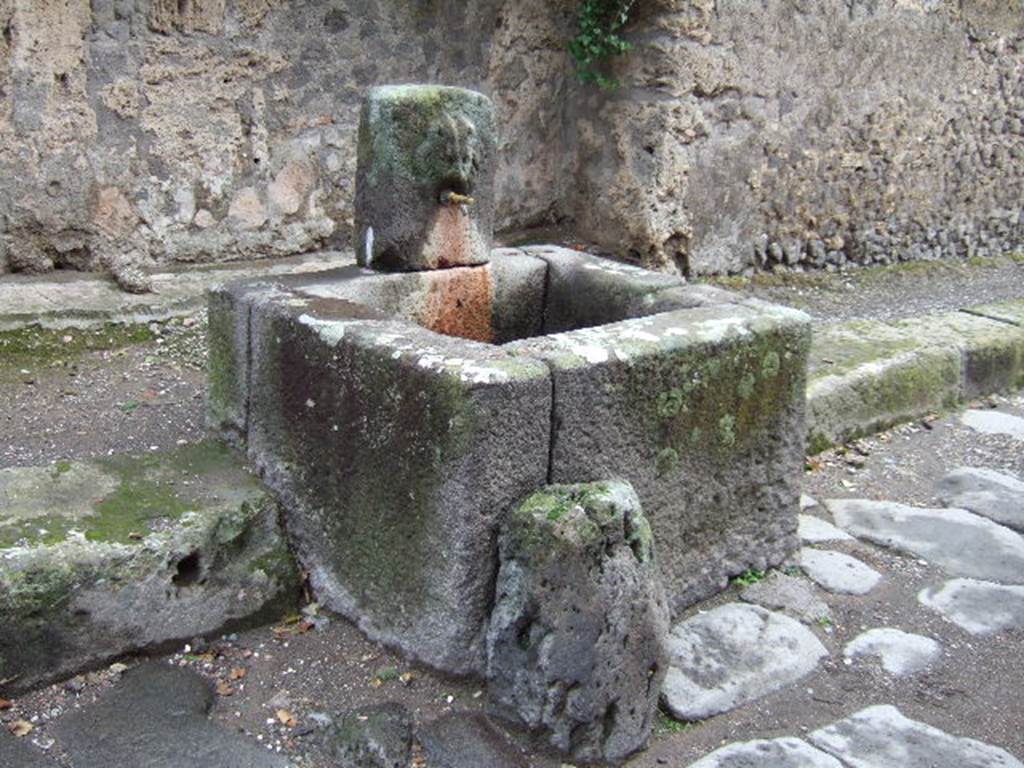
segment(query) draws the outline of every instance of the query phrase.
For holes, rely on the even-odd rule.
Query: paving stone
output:
[[[848,768],[974,768],[1024,768],[1024,764],[1002,749],[970,739],[957,737],[925,724],[908,719],[893,706],[884,705],[870,707],[822,729],[812,732],[808,740],[817,747],[837,757]]]
[[[938,659],[941,653],[941,645],[933,639],[919,635],[904,632],[894,628],[875,628],[860,634],[845,646],[844,655],[848,658],[867,656],[878,656],[884,670],[897,677],[912,675],[925,669]]]
[[[663,702],[673,716],[681,720],[694,721],[727,711],[793,683],[813,671],[827,651],[811,631],[792,618],[755,606],[732,603],[695,616],[676,625],[669,635],[670,665],[662,691]]]
[[[1024,419],[1014,415],[994,410],[968,410],[961,415],[961,421],[966,425],[981,433],[1007,435],[1018,440],[1024,441]]]
[[[1024,628],[1024,586],[1010,586],[975,580],[959,578],[948,581],[941,587],[922,590],[917,597],[920,603],[936,611],[971,634],[986,635],[1008,629]]]
[[[805,494],[800,495],[800,510],[803,511],[815,507],[819,505],[817,500]]]
[[[947,506],[962,508],[1024,533],[1024,482],[1009,474],[985,468],[961,467],[946,475],[939,484],[940,497]]]
[[[409,761],[412,742],[412,719],[406,707],[396,702],[387,702],[380,705],[353,710],[342,715],[337,722],[328,728],[325,735],[325,750],[336,761],[335,768],[406,768]]]
[[[1007,528],[963,509],[938,509],[916,508],[895,503],[863,500],[828,500],[826,504],[837,524],[856,536],[886,547],[908,552],[933,562],[954,575],[1006,583],[1020,583],[1024,569],[1024,538]]]
[[[812,580],[828,591],[841,594],[864,595],[875,587],[881,578],[879,573],[854,557],[834,551],[803,548],[800,553],[801,567]]]
[[[17,738],[9,733],[5,727],[0,727],[0,766],[7,768],[54,768],[57,764],[43,753],[22,739]]]
[[[110,768],[115,765],[136,768],[193,768],[200,766],[223,768],[287,768],[290,762],[236,732],[211,723],[206,716],[214,700],[210,682],[195,672],[154,662],[139,667],[126,673],[119,685],[94,704],[66,715],[50,725],[50,732],[71,757],[71,768]]]
[[[802,542],[811,543],[819,543],[829,541],[844,541],[853,540],[853,537],[825,520],[812,515],[800,514],[798,518],[798,534]]]
[[[796,738],[789,737],[770,740],[757,740],[731,744],[721,748],[692,764],[688,768],[842,768],[842,764],[829,755]]]
[[[829,606],[815,594],[813,588],[806,580],[773,570],[766,579],[747,586],[740,593],[741,600],[759,605],[770,610],[784,610],[807,624],[816,624],[820,619],[831,617]]]
[[[529,768],[527,760],[484,716],[456,712],[435,720],[420,728],[417,735],[430,768]]]

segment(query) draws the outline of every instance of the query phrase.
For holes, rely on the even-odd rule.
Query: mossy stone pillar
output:
[[[495,144],[495,121],[493,103],[483,94],[459,88],[429,85],[403,85],[372,88],[364,100],[359,129],[355,209],[356,253],[360,265],[382,271],[413,271],[487,263],[492,244]]]

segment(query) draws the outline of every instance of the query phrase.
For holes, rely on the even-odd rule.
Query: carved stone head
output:
[[[381,86],[371,90],[364,101],[359,128],[355,209],[356,251],[359,264],[383,271],[409,271],[486,263],[492,243],[495,140],[494,108],[490,100],[482,94],[460,88],[426,85]]]

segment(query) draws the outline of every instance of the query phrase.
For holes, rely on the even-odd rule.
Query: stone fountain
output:
[[[227,285],[210,295],[210,425],[245,449],[287,510],[286,526],[319,601],[356,622],[365,633],[445,672],[486,676],[495,710],[545,734],[552,744],[582,760],[621,759],[645,744],[665,669],[661,643],[670,616],[724,587],[732,575],[777,564],[794,551],[804,429],[804,387],[810,331],[807,317],[797,312],[572,250],[549,246],[491,249],[495,115],[487,97],[457,88],[393,85],[372,90],[365,100],[359,134],[356,222],[357,265],[326,272]],[[622,671],[602,679],[600,668]]]

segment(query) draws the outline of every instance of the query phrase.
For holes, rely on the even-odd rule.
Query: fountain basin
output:
[[[320,602],[356,621],[367,634],[437,668],[456,673],[481,673],[498,561],[497,538],[502,521],[518,501],[549,483],[576,483],[619,478],[632,482],[653,528],[658,564],[670,605],[676,613],[719,589],[735,574],[779,563],[796,548],[797,486],[803,465],[804,391],[810,326],[804,314],[559,247],[495,250],[486,265],[386,274],[350,267],[324,273],[231,284],[211,294],[209,420],[212,428],[243,446],[287,510],[286,525]]]

